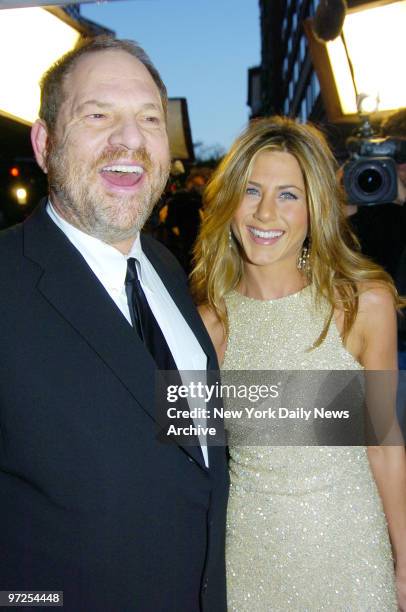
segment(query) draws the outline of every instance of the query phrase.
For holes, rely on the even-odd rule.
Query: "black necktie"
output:
[[[146,347],[151,354],[160,370],[176,370],[177,368],[174,359],[164,336],[152,312],[140,283],[137,273],[135,258],[129,258],[127,261],[127,272],[125,280],[125,285],[128,303],[132,324]]]
[[[168,434],[169,424],[178,427],[188,427],[194,424],[191,418],[184,415],[184,411],[189,411],[189,406],[187,400],[183,398],[179,398],[176,404],[176,408],[182,410],[182,415],[174,419],[168,419],[168,413],[167,388],[169,383],[177,386],[181,385],[182,381],[172,354],[164,336],[152,312],[138,278],[135,259],[130,257],[127,261],[127,272],[125,280],[125,286],[132,325],[151,354],[157,365],[158,369],[164,371],[171,370],[172,372],[166,375],[156,387],[157,405],[158,414],[162,417],[158,419],[160,426],[157,436],[162,441],[172,440],[179,444],[197,447],[193,450],[189,449],[189,453],[194,455],[196,460],[201,463],[203,458],[198,439],[195,435],[180,435]],[[175,406],[171,403],[170,407]]]

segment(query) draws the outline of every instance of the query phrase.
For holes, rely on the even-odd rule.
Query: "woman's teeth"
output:
[[[256,236],[265,239],[270,239],[281,236],[284,232],[282,231],[275,231],[271,230],[267,231],[260,230],[252,227],[248,227],[249,231]]]

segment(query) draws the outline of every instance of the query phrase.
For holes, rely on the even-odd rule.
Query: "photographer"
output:
[[[382,127],[382,131],[385,136],[398,139],[406,140],[406,108],[404,108],[389,117]],[[402,295],[406,295],[406,233],[403,234],[403,250],[397,268],[395,276],[395,280],[398,291]],[[406,369],[406,317],[399,317],[399,369]],[[398,188],[398,199],[403,205],[403,211],[406,211],[406,163],[397,164]]]
[[[382,126],[381,129],[383,136],[399,140],[406,140],[406,108],[404,108],[389,116]],[[398,203],[403,204],[406,202],[406,162],[397,164],[398,186]]]
[[[406,163],[397,163],[396,167],[398,182],[398,190],[397,197],[390,203],[379,204],[371,206],[350,206],[350,222],[353,230],[360,242],[362,253],[368,256],[387,270],[396,279],[403,251],[406,247],[406,208],[404,204],[406,197]],[[406,140],[406,107],[390,116],[381,127],[382,136],[398,140]]]

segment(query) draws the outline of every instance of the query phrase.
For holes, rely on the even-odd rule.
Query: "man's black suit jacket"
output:
[[[46,213],[44,202],[26,222],[0,234],[0,590],[63,590],[65,612],[193,612],[201,609],[213,612],[225,610],[224,529],[228,479],[224,447],[209,448],[210,470],[205,469],[200,449],[157,442],[154,400],[155,365],[150,355],[81,256]],[[188,294],[185,281],[167,250],[147,236],[141,240],[145,251],[208,356],[208,369],[217,367],[212,345]]]

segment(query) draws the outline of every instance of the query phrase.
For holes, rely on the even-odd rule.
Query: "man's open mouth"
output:
[[[138,165],[112,164],[102,168],[101,173],[102,175],[110,184],[121,187],[131,187],[136,185],[140,181],[146,171],[142,166]]]

